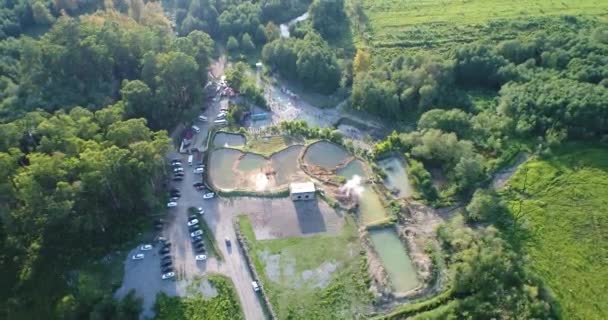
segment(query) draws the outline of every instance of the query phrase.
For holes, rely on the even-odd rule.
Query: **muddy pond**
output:
[[[391,157],[389,158],[378,161],[378,165],[386,175],[384,182],[385,185],[396,198],[401,198],[413,196],[413,190],[406,171],[406,165],[399,159],[395,157]]]
[[[404,245],[399,238],[395,230],[391,228],[385,228],[368,231],[372,243],[388,275],[394,290],[399,293],[403,293],[416,288],[419,284],[416,271]]]
[[[215,147],[239,147],[244,146],[246,142],[246,138],[242,135],[223,132],[218,132],[214,137],[213,143]]]

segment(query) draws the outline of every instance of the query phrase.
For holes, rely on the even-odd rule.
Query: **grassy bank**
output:
[[[569,146],[555,152],[554,156],[529,161],[520,168],[509,183],[511,192],[504,191],[503,197],[509,204],[511,214],[524,231],[516,227],[506,235],[529,255],[529,262],[533,270],[541,276],[553,291],[562,310],[564,319],[608,319],[608,296],[605,283],[608,278],[608,270],[605,265],[608,258],[608,177],[608,150],[604,147],[577,147]]]
[[[243,151],[255,153],[263,155],[267,157],[276,152],[278,152],[294,144],[301,144],[305,142],[304,140],[289,136],[285,135],[280,136],[262,137],[253,138],[249,137]]]
[[[217,244],[217,242],[212,231],[207,224],[204,218],[201,217],[199,220],[199,225],[203,233],[203,240],[208,250],[208,254],[210,254],[215,257],[220,261],[224,260],[223,256]],[[197,214],[198,212],[196,208],[192,207],[188,209],[190,214],[191,213]]]
[[[206,278],[218,293],[213,297],[206,297],[199,293],[193,296],[185,298],[175,297],[170,297],[162,293],[158,295],[155,307],[157,320],[173,320],[177,319],[192,320],[196,319],[233,320],[244,319],[233,284],[230,279],[224,276],[216,275],[211,275]]]
[[[371,297],[367,291],[368,281],[366,260],[362,254],[354,221],[348,219],[341,234],[337,236],[319,236],[257,241],[249,217],[240,216],[239,221],[243,234],[251,249],[253,262],[262,279],[263,284],[276,312],[281,319],[293,317],[297,319],[310,319],[325,318],[330,314],[333,318],[350,319],[359,317],[367,313]]]

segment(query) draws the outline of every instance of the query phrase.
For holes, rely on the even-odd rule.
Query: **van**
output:
[[[193,157],[194,159],[193,155],[189,155],[188,158],[188,165],[191,166],[193,165]]]
[[[192,128],[196,133],[200,133],[201,129],[197,126],[193,125]]]

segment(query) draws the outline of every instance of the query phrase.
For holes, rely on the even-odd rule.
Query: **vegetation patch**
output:
[[[210,254],[217,258],[219,261],[223,261],[224,258],[218,246],[212,230],[208,225],[203,217],[199,219],[199,225],[203,231],[203,237],[205,244],[208,249]],[[189,213],[198,214],[197,208],[192,207],[188,209]]]
[[[299,139],[295,137],[287,135],[277,135],[279,136],[262,137],[258,137],[250,138],[245,146],[244,151],[255,153],[263,155],[267,157],[288,147],[295,144],[301,144],[305,142],[303,139]]]
[[[359,243],[355,222],[348,218],[340,236],[319,236],[257,241],[249,217],[240,216],[239,221],[243,235],[249,246],[254,266],[260,275],[262,283],[279,318],[292,318],[305,319],[324,318],[331,314],[333,318],[349,319],[360,317],[367,313],[372,298],[368,291],[369,283],[367,272],[367,263]]]
[[[540,276],[553,291],[566,319],[608,319],[608,297],[604,284],[608,276],[608,271],[605,266],[608,250],[606,239],[608,232],[608,210],[606,205],[608,201],[608,151],[603,147],[576,147],[569,145],[558,150],[554,156],[532,160],[524,164],[510,181],[509,186],[502,195],[507,204],[513,220],[513,226],[507,230],[508,236],[528,254],[531,268]]]
[[[227,277],[219,275],[210,275],[207,279],[216,290],[218,294],[211,298],[208,298],[199,293],[193,296],[184,298],[176,297],[170,297],[163,293],[158,294],[155,307],[156,317],[157,320],[167,320],[182,319],[186,320],[203,319],[228,319],[233,320],[244,319],[233,283]]]

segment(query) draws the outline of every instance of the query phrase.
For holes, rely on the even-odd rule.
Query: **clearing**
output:
[[[578,15],[595,16],[605,20],[608,16],[608,2],[600,0],[564,0],[560,1],[540,0],[515,0],[511,1],[487,0],[361,0],[372,31],[364,37],[370,42],[368,47],[384,49],[393,48],[394,54],[404,50],[437,49],[441,51],[448,50],[451,45],[458,43],[464,43],[483,38],[490,38],[494,41],[510,39],[520,33],[540,29],[547,29],[557,16],[570,15]]]
[[[366,260],[359,242],[355,221],[347,217],[342,233],[337,236],[322,235],[307,237],[270,240],[256,240],[252,224],[247,216],[239,216],[239,222],[244,236],[249,245],[254,265],[260,275],[264,287],[279,318],[313,319],[324,318],[331,314],[335,319],[351,319],[360,317],[370,311],[371,297],[367,290],[368,280]]]
[[[552,156],[545,159],[533,159],[521,166],[503,193],[503,197],[507,200],[514,219],[524,226],[523,231],[516,228],[507,232],[513,243],[519,245],[529,256],[529,263],[532,269],[545,280],[546,284],[552,289],[561,308],[563,319],[608,319],[608,291],[606,286],[608,254],[608,150],[597,147],[577,147],[570,145],[559,150]]]

